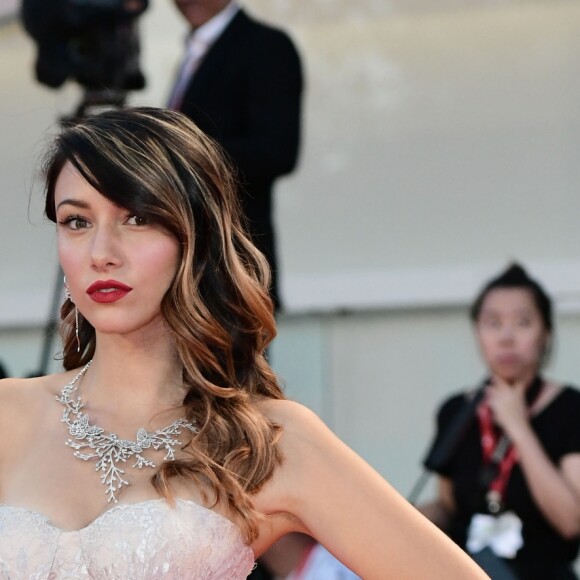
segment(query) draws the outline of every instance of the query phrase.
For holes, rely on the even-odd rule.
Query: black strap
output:
[[[468,429],[474,420],[476,409],[485,394],[485,389],[489,382],[487,378],[479,387],[471,398],[466,398],[462,405],[446,428],[435,440],[431,448],[423,462],[424,467],[431,471],[444,471],[446,466],[450,464],[454,457],[456,452]]]

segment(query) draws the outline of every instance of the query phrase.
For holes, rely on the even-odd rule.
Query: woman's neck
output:
[[[158,333],[153,337],[122,335],[105,335],[97,333],[95,353],[91,367],[82,380],[81,387],[83,399],[93,407],[100,408],[113,407],[121,416],[130,410],[138,414],[159,411],[180,405],[185,394],[182,379],[182,368],[179,358],[168,333]]]
[[[516,377],[504,378],[506,377],[498,377],[502,382],[504,381],[511,385],[520,384],[525,385],[526,389],[530,387],[535,379],[540,373],[540,368],[534,368],[527,371],[528,372],[523,373]],[[492,376],[492,382],[495,377]]]

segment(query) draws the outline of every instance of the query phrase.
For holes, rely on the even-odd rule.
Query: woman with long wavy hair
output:
[[[65,300],[62,308],[65,372],[50,376],[1,382],[0,397],[0,576],[14,578],[154,578],[239,579],[247,577],[257,557],[280,536],[295,530],[312,535],[363,578],[482,578],[484,574],[448,539],[410,506],[374,471],[342,443],[306,408],[286,400],[263,354],[276,332],[268,291],[269,277],[265,260],[251,244],[240,221],[232,173],[213,143],[181,114],[160,109],[140,108],[102,113],[74,124],[56,137],[46,159],[46,216],[56,223],[58,254],[65,276]]]

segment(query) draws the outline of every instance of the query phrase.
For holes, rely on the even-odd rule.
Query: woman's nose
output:
[[[509,325],[503,325],[500,330],[500,340],[505,341],[510,341],[514,338],[514,333],[513,328]]]
[[[100,226],[96,230],[93,236],[91,248],[91,264],[94,269],[99,271],[118,266],[122,263],[120,249],[119,236],[114,227]]]

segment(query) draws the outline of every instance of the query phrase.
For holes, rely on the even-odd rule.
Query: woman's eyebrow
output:
[[[90,209],[90,204],[84,201],[70,198],[68,198],[63,200],[56,206],[56,210],[58,210],[61,206],[66,205],[70,205],[78,208],[85,209]]]

